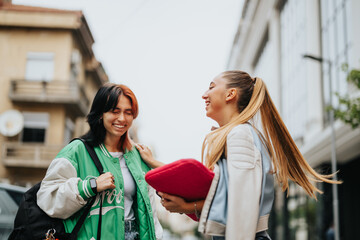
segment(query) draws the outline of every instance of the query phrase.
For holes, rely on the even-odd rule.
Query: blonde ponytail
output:
[[[325,182],[335,184],[341,183],[342,182],[330,180],[333,175],[323,175],[316,172],[306,161],[298,148],[281,118],[265,86],[265,96],[264,101],[260,109],[263,129],[266,141],[271,144],[271,150],[274,154],[272,160],[277,179],[281,186],[283,191],[287,190],[289,187],[288,179],[289,179],[296,183],[304,189],[309,196],[316,198],[316,192],[323,193],[309,181],[312,180],[318,182]]]

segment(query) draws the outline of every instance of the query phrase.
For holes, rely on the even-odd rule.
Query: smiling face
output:
[[[204,93],[202,97],[205,101],[206,107],[206,115],[219,123],[221,120],[223,114],[223,110],[227,104],[226,98],[227,96],[227,80],[225,79],[220,75],[219,75],[211,82],[208,90]]]
[[[103,113],[103,120],[104,126],[106,130],[106,134],[105,138],[118,139],[125,133],[126,133],[131,126],[134,118],[130,100],[128,100],[130,99],[122,94],[121,94],[118,99],[118,103],[115,108],[110,110],[110,111]]]

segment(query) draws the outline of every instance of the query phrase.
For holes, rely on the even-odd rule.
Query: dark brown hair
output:
[[[132,112],[134,119],[138,116],[138,103],[136,98],[134,94],[131,89],[124,85],[108,83],[101,87],[96,94],[92,104],[91,109],[87,117],[87,121],[91,129],[81,137],[88,140],[95,146],[97,146],[104,142],[106,134],[106,130],[104,126],[102,118],[103,114],[116,108],[120,96],[123,95],[127,97],[130,100],[132,108]],[[128,136],[128,131],[121,136],[119,143],[121,151],[131,150],[132,145]]]

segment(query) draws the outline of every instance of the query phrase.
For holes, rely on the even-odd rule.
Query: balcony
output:
[[[1,153],[1,159],[4,166],[9,167],[16,167],[39,168],[48,168],[51,162],[56,156],[63,146],[57,145],[48,146],[43,144],[35,143],[30,143],[8,142],[3,142]]]
[[[75,82],[71,81],[38,81],[16,80],[12,80],[11,83],[9,93],[9,97],[13,102],[17,102],[46,103],[50,103],[63,104],[69,108],[75,113],[81,116],[85,116],[88,112],[89,106],[89,101],[85,93],[84,89]]]

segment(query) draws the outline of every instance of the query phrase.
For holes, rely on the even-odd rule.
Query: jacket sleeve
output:
[[[90,185],[87,180],[82,181],[77,175],[76,170],[69,160],[62,158],[58,158],[53,160],[48,169],[46,175],[41,184],[41,186],[37,194],[37,202],[39,207],[51,217],[65,219],[69,217],[80,209],[86,204],[86,200],[81,196],[80,192],[89,192]],[[94,195],[91,190],[90,194]]]
[[[226,231],[226,240],[251,240],[255,239],[257,224],[259,216],[259,205],[261,193],[262,176],[261,161],[261,155],[255,146],[252,134],[250,128],[245,123],[234,128],[227,137],[227,158],[229,178],[228,189],[228,207]]]
[[[148,190],[150,202],[152,209],[154,224],[156,239],[158,240],[162,239],[163,235],[163,229],[161,225],[157,216],[157,213],[156,196],[154,188],[148,185]]]

